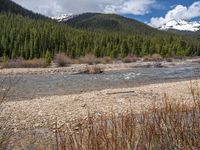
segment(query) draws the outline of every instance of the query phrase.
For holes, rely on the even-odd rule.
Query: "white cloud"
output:
[[[164,24],[170,21],[171,20],[175,19],[176,20],[182,19],[185,20],[190,20],[197,17],[200,17],[200,1],[196,1],[198,2],[194,2],[191,6],[187,7],[182,5],[178,5],[171,10],[169,11],[168,12],[165,16],[166,17],[155,17],[151,18],[151,20],[149,24],[154,27],[160,27]]]
[[[152,7],[156,4],[156,0],[38,0],[40,1],[32,0],[14,0],[14,1],[31,10],[50,16],[56,16],[65,13],[73,13],[94,12],[101,12],[110,13],[127,14],[143,15],[148,13]]]
[[[107,5],[104,10],[105,12],[110,13],[130,14],[139,15],[143,15],[149,13],[149,10],[154,6],[155,2],[155,0],[126,0],[128,1],[123,1],[121,4],[117,5]]]

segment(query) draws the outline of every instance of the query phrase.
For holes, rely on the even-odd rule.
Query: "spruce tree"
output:
[[[45,61],[46,65],[50,66],[48,65],[50,65],[52,60],[51,55],[49,51],[50,50],[47,50],[45,56]]]

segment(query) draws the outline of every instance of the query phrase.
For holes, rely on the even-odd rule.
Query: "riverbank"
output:
[[[116,62],[111,64],[100,64],[96,65],[80,64],[73,64],[67,67],[62,67],[42,68],[18,68],[0,69],[0,75],[28,75],[26,74],[33,75],[52,74],[76,74],[84,72],[88,67],[92,67],[97,66],[102,70],[106,72],[110,71],[127,70],[135,68],[146,68],[153,67],[164,68],[181,66],[186,65],[198,65],[200,61],[200,59],[198,58],[192,58],[194,59],[179,60],[175,60],[172,62],[168,62],[164,61],[160,62],[147,62],[141,61],[129,63]]]
[[[163,98],[166,93],[169,98],[174,102],[178,101],[185,104],[189,105],[192,101],[192,96],[190,86],[192,81],[194,83],[199,83],[200,80],[195,80],[191,81],[186,81],[170,83],[156,84],[148,85],[140,87],[131,88],[113,89],[109,89],[98,91],[88,92],[80,94],[76,94],[61,96],[50,96],[38,98],[30,100],[17,101],[9,102],[5,103],[3,112],[3,116],[9,115],[10,121],[9,123],[16,131],[21,129],[32,128],[39,128],[52,127],[55,122],[58,122],[58,125],[61,125],[67,122],[80,118],[86,118],[89,112],[98,115],[103,114],[107,114],[111,112],[117,113],[121,113],[127,111],[127,109],[132,109],[135,113],[139,113],[148,109],[152,107],[152,103],[158,106],[162,103]]]

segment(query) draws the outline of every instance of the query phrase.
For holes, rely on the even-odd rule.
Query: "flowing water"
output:
[[[116,71],[106,72],[102,74],[85,74],[69,75],[65,74],[61,75],[62,74],[48,75],[34,75],[12,76],[8,77],[4,76],[0,76],[0,80],[7,78],[12,80],[14,79],[18,82],[14,85],[13,84],[12,93],[9,100],[17,100],[28,99],[45,96],[57,95],[61,95],[85,92],[88,91],[105,89],[110,88],[117,88],[134,87],[148,84],[157,83],[176,81],[186,80],[191,79],[198,79],[200,76],[200,66],[185,66],[169,68],[134,68],[130,70]]]

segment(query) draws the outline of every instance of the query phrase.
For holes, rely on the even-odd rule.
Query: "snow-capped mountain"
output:
[[[200,22],[195,21],[193,22],[189,22],[182,20],[172,20],[168,22],[160,27],[161,30],[167,30],[171,29],[183,31],[190,31],[195,32],[199,30],[200,30]]]
[[[68,20],[73,18],[79,16],[79,14],[63,14],[63,15],[56,17],[52,17],[53,20],[57,20],[59,22],[63,22],[68,21]]]

